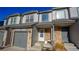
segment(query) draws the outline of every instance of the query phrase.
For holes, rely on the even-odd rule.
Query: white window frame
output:
[[[16,21],[17,17],[11,17],[10,25],[11,24],[16,24],[17,20]],[[15,18],[16,18],[16,19],[15,20]],[[15,22],[14,23],[14,21],[15,21]]]
[[[45,41],[45,29],[39,29],[38,36],[38,41]],[[41,39],[40,35],[41,35],[40,31],[42,30],[44,32],[42,33],[43,35],[42,39],[44,40],[39,40]]]
[[[29,23],[29,15],[26,15],[26,20],[25,21],[27,24],[27,19]]]
[[[79,17],[79,7],[77,7],[78,15]]]
[[[31,20],[31,16],[33,16],[33,21],[31,22],[34,22],[34,14],[30,15],[26,15],[26,21],[28,16],[28,22],[24,22],[27,23],[31,23],[30,18]]]
[[[34,15],[29,15],[29,22],[31,22],[31,17],[33,17],[32,21],[33,20],[32,22],[34,22]]]
[[[44,22],[48,22],[49,20],[49,13],[44,13],[42,14],[41,15],[41,21]],[[44,14],[47,14],[48,16],[48,21],[46,20],[43,21],[43,18],[42,18]]]
[[[66,19],[66,11],[64,10],[59,10],[55,12],[56,19],[60,19]],[[60,17],[60,14],[59,17],[60,18],[57,17],[57,13],[60,12],[62,14],[61,12],[64,12],[63,17]]]

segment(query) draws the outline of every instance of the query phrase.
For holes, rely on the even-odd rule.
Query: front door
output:
[[[43,32],[45,32],[44,29],[40,29],[38,34],[39,38],[39,41],[44,41],[44,39],[45,33]]]

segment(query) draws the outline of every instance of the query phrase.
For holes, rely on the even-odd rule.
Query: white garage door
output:
[[[27,38],[28,36],[26,31],[16,31],[14,34],[14,46],[25,48],[27,45]]]

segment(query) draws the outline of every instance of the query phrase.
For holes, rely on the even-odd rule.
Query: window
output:
[[[30,15],[30,22],[33,22],[34,20],[34,16],[32,15]]]
[[[27,14],[26,18],[26,22],[29,22],[29,16]]]
[[[13,18],[11,18],[11,25],[13,22]]]
[[[26,18],[26,22],[33,22],[34,20],[34,15],[27,15]]]
[[[43,31],[40,32],[40,37],[43,37]]]
[[[42,21],[48,21],[48,13],[44,14],[42,14]]]
[[[16,24],[16,17],[14,17],[14,21],[13,19],[14,24]]]
[[[11,24],[16,24],[16,17],[12,17],[11,20]]]
[[[79,6],[78,8],[78,17],[79,15]]]
[[[62,11],[56,11],[56,19],[62,19],[66,18],[65,15],[65,10],[60,10]]]

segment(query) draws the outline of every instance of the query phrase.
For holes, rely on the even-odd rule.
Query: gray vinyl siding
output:
[[[0,47],[2,45],[4,34],[4,32],[0,31]]]
[[[12,29],[10,28],[8,28],[7,31],[5,44],[6,46],[10,46],[11,44],[11,37]]]
[[[73,24],[70,28],[70,39],[79,49],[79,20],[77,23]]]
[[[34,26],[33,25],[32,34],[32,45],[34,45],[38,40],[38,29]]]
[[[25,48],[27,44],[26,45],[27,41],[27,38],[28,36],[26,31],[16,31],[14,35],[14,46]]]

